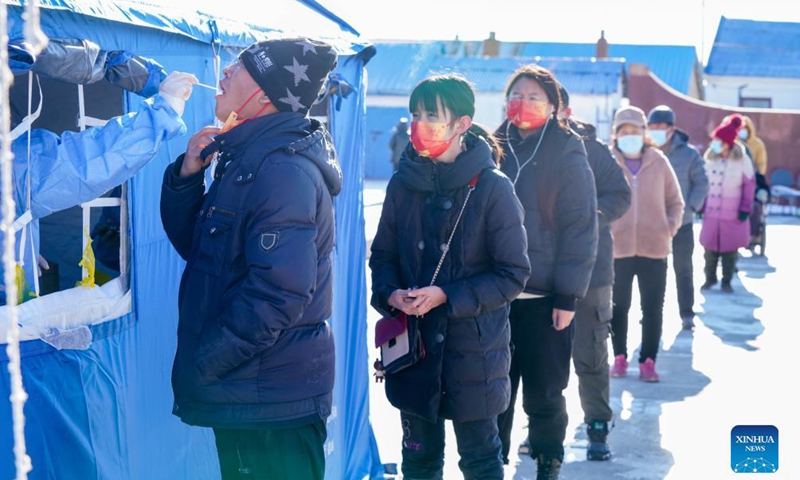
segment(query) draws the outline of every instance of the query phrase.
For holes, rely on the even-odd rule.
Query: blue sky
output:
[[[694,45],[703,62],[707,59],[721,17],[800,23],[800,1],[796,0],[394,0],[316,0],[352,25],[366,38],[373,41],[390,39],[441,40],[454,39],[457,35],[464,40],[483,40],[492,31],[500,41],[524,41],[594,43],[603,29],[609,43]],[[223,3],[218,0],[147,0],[148,2],[202,9],[207,12],[247,21],[256,17],[273,15],[293,17],[295,9],[303,8],[300,3],[294,4],[235,0]],[[318,26],[306,25],[312,31]]]
[[[615,43],[693,45],[707,58],[721,17],[776,21],[800,22],[800,2],[794,0],[614,0],[404,0],[391,2],[384,0],[317,0],[342,17],[369,39],[453,39],[456,35],[465,40],[483,39],[493,30],[500,41],[549,41],[583,43],[596,41],[603,29],[608,42]]]

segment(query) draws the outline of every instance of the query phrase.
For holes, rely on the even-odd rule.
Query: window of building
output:
[[[740,97],[739,107],[758,108],[772,108],[772,99],[763,97]]]

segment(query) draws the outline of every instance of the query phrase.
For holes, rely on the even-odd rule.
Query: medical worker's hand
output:
[[[192,92],[193,85],[198,83],[198,79],[192,74],[174,71],[169,74],[159,85],[159,93],[166,102],[179,116],[183,115],[185,104]]]

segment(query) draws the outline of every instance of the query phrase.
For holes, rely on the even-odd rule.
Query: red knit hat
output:
[[[741,115],[737,114],[733,114],[727,118],[725,122],[721,124],[713,131],[712,136],[713,138],[717,138],[728,145],[731,148],[733,148],[735,140],[737,137],[738,132],[743,124],[743,119]]]

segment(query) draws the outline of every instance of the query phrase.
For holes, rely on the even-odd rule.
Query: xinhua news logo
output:
[[[733,428],[731,432],[731,468],[736,473],[776,473],[779,466],[779,432],[775,426],[751,426],[741,425]]]

